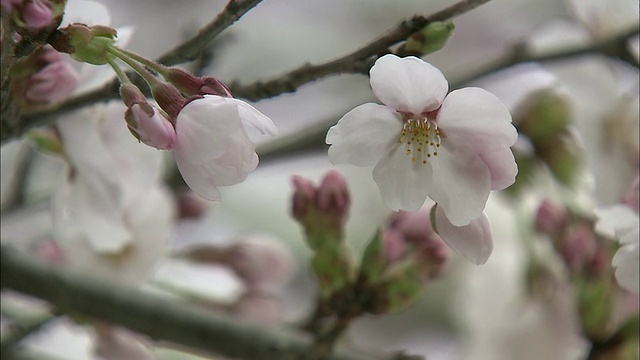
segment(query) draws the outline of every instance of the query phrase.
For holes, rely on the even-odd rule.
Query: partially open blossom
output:
[[[79,75],[71,65],[63,61],[58,61],[46,66],[40,71],[34,74],[29,78],[25,92],[25,96],[28,101],[35,103],[43,103],[47,104],[61,101],[67,98],[73,92],[77,85],[79,79]]]
[[[77,71],[67,62],[66,62],[61,54],[49,46],[44,46],[39,48],[28,57],[21,60],[12,70],[14,77],[11,86],[11,90],[16,100],[25,105],[30,105],[32,104],[41,105],[53,103],[61,101],[67,98],[75,89],[79,81],[80,77]]]
[[[258,159],[253,142],[248,137],[245,126],[251,125],[263,133],[275,134],[276,130],[275,126],[269,118],[250,105],[237,99],[211,95],[205,95],[186,104],[176,118],[176,141],[173,149],[177,165],[187,185],[197,194],[209,200],[220,201],[221,197],[217,187],[237,184],[245,179],[250,171],[257,167]]]
[[[345,115],[328,132],[326,142],[330,144],[329,157],[334,164],[347,163],[359,166],[375,165],[373,175],[385,202],[391,209],[416,210],[422,206],[428,196],[440,205],[452,225],[463,226],[480,217],[491,190],[501,190],[513,184],[518,169],[510,147],[518,138],[508,110],[494,95],[480,88],[464,88],[447,94],[448,84],[442,73],[430,64],[414,57],[399,58],[394,55],[385,55],[376,61],[370,72],[372,90],[385,105],[369,103],[357,107]]]

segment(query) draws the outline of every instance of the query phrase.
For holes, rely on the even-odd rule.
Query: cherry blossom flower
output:
[[[612,264],[616,269],[615,276],[619,284],[623,287],[636,293],[640,292],[639,285],[640,277],[638,265],[640,254],[640,219],[638,215],[631,207],[624,205],[614,205],[606,207],[595,209],[598,220],[596,224],[596,230],[602,234],[618,240],[621,246],[615,254],[612,260]]]
[[[209,200],[218,201],[222,199],[217,187],[236,184],[243,181],[251,171],[257,167],[258,157],[255,151],[255,146],[248,136],[245,126],[250,125],[263,133],[275,134],[276,130],[275,126],[269,118],[247,103],[236,99],[212,95],[205,95],[188,103],[179,113],[176,120],[176,140],[173,149],[177,165],[187,185],[197,194]]]
[[[345,115],[328,132],[326,142],[330,144],[329,157],[333,164],[349,163],[358,166],[374,166],[373,175],[385,203],[394,210],[418,211],[428,196],[441,206],[450,224],[458,227],[468,225],[471,221],[480,217],[491,190],[501,190],[511,185],[515,180],[517,166],[510,148],[517,140],[517,133],[511,122],[509,111],[494,95],[480,88],[464,88],[447,94],[448,84],[442,73],[432,65],[415,57],[398,58],[394,55],[385,55],[376,61],[370,72],[372,90],[384,105],[369,103],[357,107]]]

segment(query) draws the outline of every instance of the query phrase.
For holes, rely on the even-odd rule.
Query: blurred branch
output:
[[[0,255],[0,286],[47,300],[63,312],[78,313],[97,318],[112,323],[121,325],[157,340],[162,340],[234,358],[272,360],[302,360],[312,357],[313,340],[308,337],[272,328],[262,328],[244,323],[236,319],[224,317],[188,304],[182,304],[145,292],[67,269],[45,264],[19,253],[14,249],[3,246]],[[327,360],[376,360],[371,356],[340,349],[331,354],[321,358]]]
[[[201,29],[196,36],[174,48],[158,58],[157,61],[165,65],[173,65],[195,60],[203,49],[216,37],[224,30],[230,26],[246,13],[259,4],[263,0],[230,0],[225,7],[214,20]]]
[[[345,73],[356,73],[367,74],[374,61],[378,56],[390,52],[389,47],[406,40],[409,36],[425,27],[429,23],[437,21],[444,21],[465,13],[490,1],[491,0],[464,0],[426,17],[418,16],[402,21],[394,28],[381,37],[345,56],[319,65],[306,64],[286,74],[265,82],[258,82],[244,86],[233,82],[230,87],[234,96],[254,101],[279,95],[283,93],[293,92],[299,87],[309,82],[323,78],[330,75]]]

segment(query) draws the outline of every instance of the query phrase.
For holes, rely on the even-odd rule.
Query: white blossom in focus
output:
[[[176,140],[173,149],[177,165],[187,185],[197,194],[208,200],[218,201],[222,199],[217,187],[241,183],[253,169],[257,167],[258,157],[255,151],[255,146],[248,136],[245,126],[250,125],[263,133],[275,134],[276,130],[275,126],[269,118],[250,105],[240,100],[212,95],[207,95],[188,103],[179,113],[176,120]]]
[[[438,69],[416,57],[400,58],[394,55],[386,55],[377,60],[370,73],[372,90],[384,105],[369,103],[357,107],[345,115],[328,132],[326,142],[330,144],[329,157],[333,164],[349,163],[358,166],[374,165],[373,176],[379,187],[384,202],[392,209],[414,211],[421,208],[428,196],[436,202],[453,226],[466,226],[481,215],[491,190],[501,190],[511,185],[515,180],[517,166],[510,148],[518,138],[508,110],[494,95],[480,88],[463,88],[447,94],[449,84]]]

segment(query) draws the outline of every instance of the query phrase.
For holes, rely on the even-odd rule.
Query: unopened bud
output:
[[[176,141],[176,135],[175,130],[171,122],[150,104],[145,103],[135,104],[126,110],[125,117],[130,131],[137,139],[149,146],[162,150],[171,149]]]
[[[331,170],[323,178],[317,193],[317,207],[322,213],[336,217],[343,221],[346,220],[350,204],[350,198],[346,182],[343,176],[335,170]]]
[[[202,197],[198,196],[192,192],[187,192],[185,193],[181,193],[177,195],[178,218],[181,219],[199,218],[208,210],[210,206],[210,202],[204,200]]]
[[[53,19],[53,10],[51,5],[48,1],[36,0],[27,0],[22,7],[22,18],[26,26],[27,27],[33,30],[38,30],[51,24]]]
[[[147,102],[146,96],[142,92],[137,86],[130,82],[122,84],[119,91],[121,98],[126,106],[130,107],[135,104],[139,103],[143,103]]]
[[[38,72],[29,77],[25,92],[25,97],[28,102],[39,104],[48,104],[63,101],[76,89],[80,77],[76,70],[68,63],[64,61],[58,61],[47,66]]]
[[[546,199],[539,205],[536,216],[535,221],[536,229],[541,233],[553,236],[560,234],[569,223],[569,215],[564,207],[563,207]]]
[[[254,288],[263,288],[282,284],[290,278],[293,272],[294,265],[292,256],[290,252],[280,241],[264,236],[252,236],[230,246],[226,251],[226,264],[232,268],[239,276],[243,278],[248,286]]]
[[[557,135],[564,133],[571,123],[572,113],[571,105],[566,94],[555,88],[551,88],[532,93],[514,112],[514,123],[516,123],[520,132],[525,135],[538,147],[557,137]]]
[[[312,182],[297,175],[294,175],[292,181],[294,188],[294,192],[292,202],[292,213],[295,219],[303,222],[311,210],[311,208],[315,206],[316,198],[316,190]]]
[[[561,255],[570,270],[574,273],[579,273],[589,264],[593,261],[597,248],[597,241],[592,229],[591,226],[585,223],[579,223],[571,228],[561,241],[560,246]]]
[[[51,153],[57,155],[64,154],[64,147],[61,139],[58,133],[50,128],[46,128],[37,128],[30,130],[27,134],[27,138],[35,145],[38,150]]]

